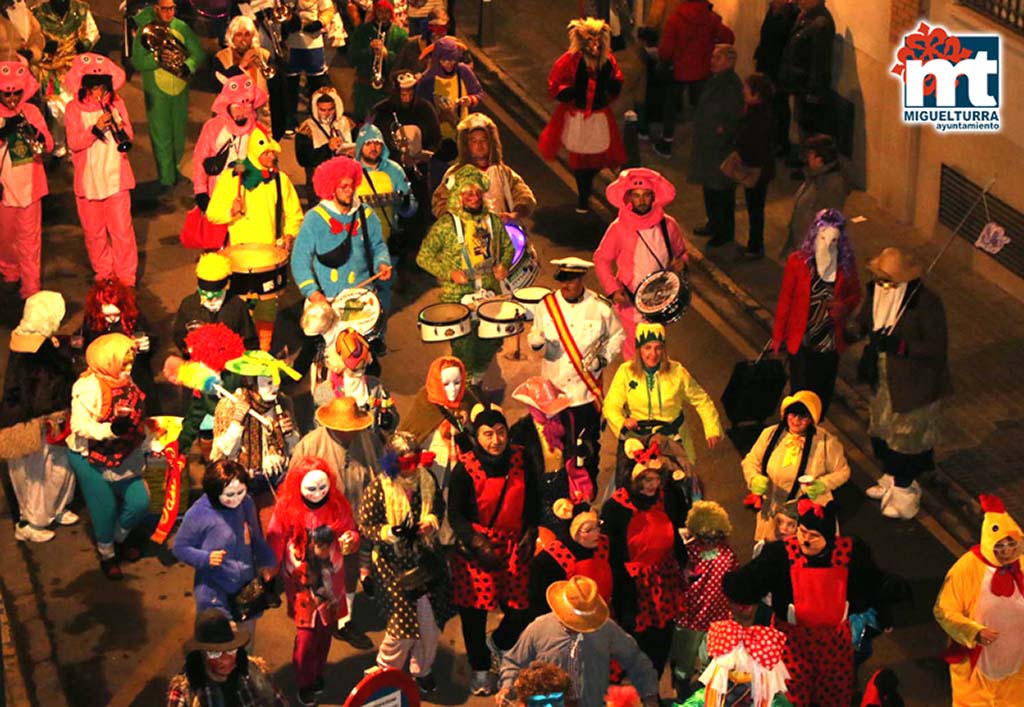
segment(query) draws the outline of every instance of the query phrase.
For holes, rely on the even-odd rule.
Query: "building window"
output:
[[[1024,35],[1024,0],[960,0],[961,4],[980,13],[1019,34]]]

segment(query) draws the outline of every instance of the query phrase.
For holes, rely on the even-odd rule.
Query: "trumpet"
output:
[[[102,107],[103,112],[109,116],[111,120],[111,124],[109,130],[117,144],[117,150],[122,153],[128,152],[132,148],[133,144],[125,129],[122,121],[117,111],[111,103],[104,103]]]
[[[274,79],[277,74],[277,68],[273,65],[268,63],[262,56],[258,48],[255,50],[253,59],[253,63],[257,69],[267,81]]]
[[[156,22],[152,22],[140,30],[140,42],[145,49],[153,54],[161,68],[178,77],[184,79],[187,75],[188,68],[184,64],[188,56],[188,50],[181,40],[171,32],[167,26]],[[165,55],[169,55],[170,59],[165,59]]]
[[[373,59],[372,70],[371,87],[375,90],[381,90],[384,86],[383,70],[384,54],[383,45],[375,54]],[[378,29],[377,40],[383,43],[385,34],[384,29],[384,25],[380,24]]]

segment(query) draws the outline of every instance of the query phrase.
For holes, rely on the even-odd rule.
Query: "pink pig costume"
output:
[[[35,131],[39,134],[32,137],[45,143],[45,152],[53,151],[53,139],[38,108],[27,102],[40,88],[24,60],[0,62],[0,90],[11,92],[23,90],[21,101],[13,111],[0,103],[0,115],[5,123],[21,115],[31,128],[11,131],[0,144],[0,180],[4,192],[0,203],[0,238],[0,272],[5,282],[21,282],[20,296],[23,300],[40,291],[41,243],[41,198],[48,194],[48,186],[41,156],[34,153],[25,137]]]
[[[616,180],[607,187],[606,195],[610,204],[619,209],[618,217],[610,224],[594,254],[595,271],[605,293],[610,297],[622,289],[630,296],[645,277],[656,270],[669,269],[671,261],[681,259],[685,263],[687,250],[680,226],[674,218],[664,212],[664,208],[676,197],[675,187],[659,173],[647,168],[633,168],[622,171]],[[634,357],[636,327],[641,318],[631,301],[628,305],[614,304],[625,333],[622,355],[624,361],[629,361]],[[635,189],[651,190],[654,195],[652,208],[644,215],[635,213],[629,199],[629,192]]]
[[[84,233],[86,249],[97,280],[115,277],[127,286],[135,287],[138,261],[136,237],[132,221],[130,192],[135,186],[135,179],[126,152],[119,152],[116,140],[109,130],[100,132],[95,126],[105,109],[116,115],[130,139],[134,139],[134,133],[124,101],[116,94],[125,81],[124,70],[108,58],[94,53],[84,53],[76,57],[65,79],[67,90],[74,97],[66,109],[67,145],[71,151],[74,168],[74,187],[77,209]],[[108,77],[110,92],[102,105],[87,94],[81,85],[86,77]]]

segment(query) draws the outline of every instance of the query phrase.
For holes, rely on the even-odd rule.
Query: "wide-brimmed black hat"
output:
[[[236,649],[248,643],[250,639],[250,632],[241,629],[237,630],[233,629],[231,622],[227,616],[216,609],[209,608],[202,611],[198,616],[195,623],[194,637],[184,643],[184,651],[186,655],[195,651],[226,651]]]

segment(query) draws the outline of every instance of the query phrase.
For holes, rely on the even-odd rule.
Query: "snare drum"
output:
[[[636,289],[634,300],[637,311],[645,320],[653,323],[668,324],[678,320],[689,306],[691,297],[689,285],[685,277],[667,269],[652,273],[644,278]]]
[[[539,273],[539,262],[535,248],[527,243],[527,237],[525,231],[517,223],[511,222],[504,225],[505,229],[508,234],[513,245],[513,262],[508,274],[507,283],[509,289],[513,291],[528,287],[533,283]]]
[[[495,339],[509,337],[522,332],[528,315],[526,307],[519,303],[505,299],[494,299],[482,303],[477,307],[478,327],[478,337],[482,339]]]
[[[380,300],[374,291],[364,288],[349,288],[341,292],[331,301],[331,305],[338,318],[338,327],[343,328],[351,328],[355,330],[368,340],[379,338],[383,327],[384,320]]]
[[[232,293],[247,299],[271,299],[277,296],[286,286],[289,258],[289,252],[283,248],[266,244],[242,244],[227,247],[221,252],[230,260],[232,273],[230,287]]]
[[[471,330],[471,312],[467,306],[457,303],[435,303],[424,308],[419,312],[417,324],[420,331],[421,340],[428,343],[436,343],[448,341],[460,338],[469,334]]]
[[[527,311],[528,320],[532,320],[535,316],[535,308],[547,295],[551,293],[551,289],[541,286],[533,286],[518,289],[513,292],[513,296],[516,301],[524,305]]]

